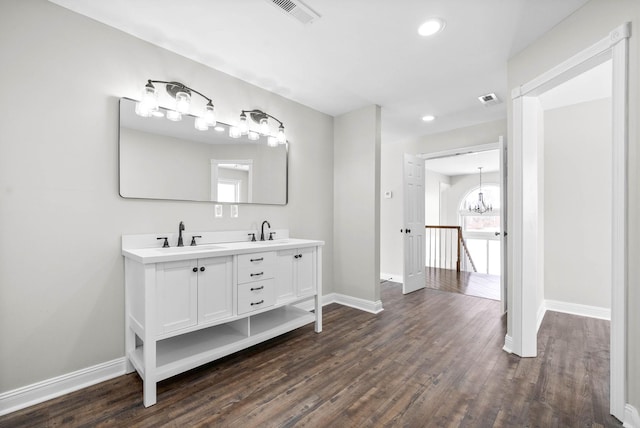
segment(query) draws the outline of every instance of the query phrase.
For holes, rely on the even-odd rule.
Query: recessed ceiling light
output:
[[[424,22],[418,29],[418,33],[422,36],[430,36],[435,34],[443,30],[446,24],[444,20],[440,18],[431,18]]]
[[[214,129],[218,132],[222,132],[226,129],[224,127],[220,126],[216,126]]]
[[[434,120],[435,120],[435,116],[431,115],[426,115],[422,117],[422,120],[426,122],[430,122]]]

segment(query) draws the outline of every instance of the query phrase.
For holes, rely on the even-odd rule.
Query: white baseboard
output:
[[[322,305],[325,306],[332,303],[335,303],[372,313],[376,314],[383,311],[382,302],[380,301],[374,302],[337,293],[331,293],[322,296]],[[294,305],[297,307],[304,310],[310,311],[314,309],[314,304],[313,299],[309,299]]]
[[[543,302],[538,309],[536,317],[536,332],[538,332],[545,315],[547,310],[546,301],[543,301]]]
[[[384,273],[380,272],[380,279],[384,281],[389,281],[399,283],[403,283],[403,276],[398,274]]]
[[[629,404],[625,404],[625,413],[623,427],[628,428],[640,428],[640,415],[637,409],[633,406]]]
[[[0,394],[0,416],[55,398],[68,393],[105,381],[126,374],[126,361],[125,356],[117,359],[43,381]]]
[[[299,303],[293,305],[303,310],[310,311],[314,310],[314,298],[309,299]],[[322,307],[332,303],[336,303],[335,297],[335,293],[331,293],[322,296]]]
[[[511,336],[507,335],[505,335],[505,340],[503,348],[504,351],[511,354],[512,352],[513,354],[513,340]]]
[[[588,317],[607,320],[611,320],[611,310],[607,308],[571,303],[552,300],[545,300],[544,303],[545,310],[547,310],[564,313]]]
[[[380,301],[371,301],[336,293],[335,293],[335,303],[361,310],[375,314],[383,311],[382,302]]]

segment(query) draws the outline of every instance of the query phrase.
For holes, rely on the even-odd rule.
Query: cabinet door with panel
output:
[[[294,279],[296,287],[296,292],[298,297],[316,294],[316,250],[313,246],[296,250],[295,251],[293,260],[294,268]]]
[[[161,335],[197,324],[197,268],[194,272],[197,265],[196,260],[179,261],[160,263],[156,264],[156,292],[157,334]]]
[[[219,257],[199,259],[197,264],[198,270],[198,323],[203,324],[225,318],[233,315],[233,259],[231,255],[226,257]]]
[[[296,298],[296,290],[294,282],[294,276],[293,267],[294,255],[298,253],[293,248],[288,250],[282,250],[277,252],[275,269],[276,287],[275,293],[276,295],[276,303],[280,304]]]

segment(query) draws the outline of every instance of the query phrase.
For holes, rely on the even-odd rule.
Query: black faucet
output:
[[[186,230],[185,229],[184,223],[181,221],[180,220],[179,227],[179,234],[177,247],[182,247],[184,246],[183,242],[182,231]]]
[[[271,227],[268,221],[266,220],[264,221],[263,222],[261,228],[261,234],[260,241],[265,241],[264,230],[264,226],[266,223],[268,227],[271,228]]]

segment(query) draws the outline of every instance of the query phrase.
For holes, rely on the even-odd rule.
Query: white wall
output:
[[[379,279],[380,265],[380,242],[379,238],[380,222],[379,212],[380,200],[380,106],[369,106],[335,118],[334,185],[334,240],[335,244],[334,273],[334,290],[339,293],[373,302],[380,301]]]
[[[5,85],[0,111],[0,147],[0,308],[0,393],[124,356],[124,282],[120,240],[122,234],[175,232],[181,219],[188,231],[254,229],[266,218],[274,228],[289,228],[293,237],[320,239],[326,241],[323,273],[325,294],[333,290],[333,118],[157,47],[43,0],[3,0],[0,16],[0,51],[2,55],[0,74]],[[286,121],[290,141],[288,206],[240,206],[239,218],[230,220],[227,208],[223,219],[214,219],[212,203],[205,203],[123,199],[118,196],[118,101],[120,97],[136,98],[148,78],[181,81],[214,98],[220,122],[236,121],[241,109],[260,108]]]
[[[545,111],[544,130],[545,148],[544,152],[545,246],[544,299],[593,306],[609,309],[611,302],[611,209],[612,187],[611,155],[611,98]]]
[[[425,176],[425,224],[430,225],[441,225],[442,213],[447,211],[446,201],[441,201],[441,184],[450,184],[450,177],[427,169]]]
[[[632,22],[632,36],[629,41],[629,83],[630,87],[629,102],[629,117],[630,121],[628,159],[629,172],[628,183],[628,256],[629,257],[627,307],[632,308],[640,307],[640,266],[636,261],[640,259],[640,175],[638,171],[640,164],[640,137],[638,133],[638,102],[640,98],[640,69],[638,61],[640,57],[640,44],[638,40],[638,30],[640,26],[640,2],[633,0],[592,0],[585,5],[524,50],[509,60],[508,67],[508,88],[512,89],[526,83],[600,40],[608,36],[610,31],[625,22]],[[640,311],[628,310],[627,356],[628,402],[636,408],[640,409]],[[509,102],[509,122],[511,123],[512,107]]]
[[[506,135],[506,121],[500,120],[458,129],[438,134],[429,135],[407,141],[381,145],[381,192],[392,191],[394,196],[390,199],[382,199],[380,211],[381,235],[380,239],[381,257],[381,272],[401,277],[403,269],[403,258],[402,236],[399,231],[403,226],[403,206],[402,181],[403,153],[417,154],[438,152],[448,150],[492,143],[496,143],[500,136]]]

